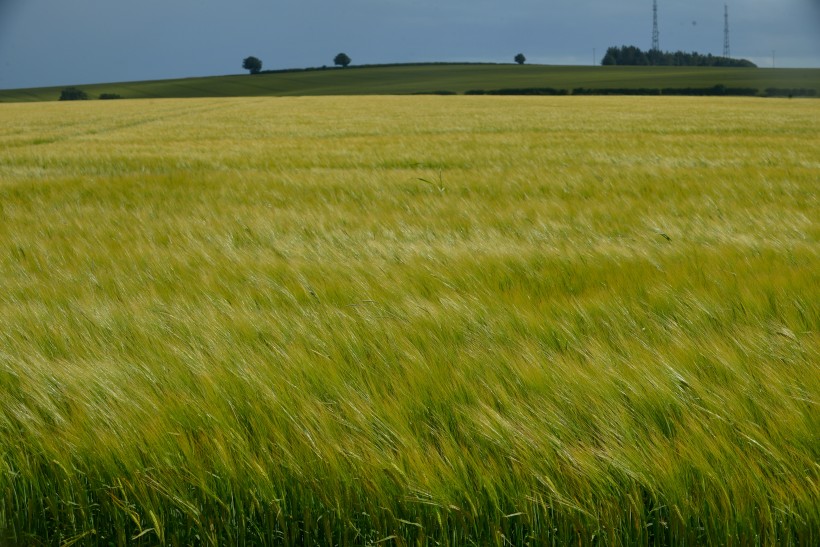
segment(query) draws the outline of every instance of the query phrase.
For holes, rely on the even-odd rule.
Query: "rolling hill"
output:
[[[79,85],[92,99],[102,94],[115,94],[127,99],[259,96],[372,95],[410,94],[443,92],[462,93],[472,90],[551,88],[571,90],[577,88],[598,89],[705,88],[721,85],[731,88],[752,88],[763,94],[767,88],[820,90],[820,69],[789,69],[674,67],[635,67],[629,66],[597,67],[495,64],[442,64],[425,64],[379,65],[341,68],[322,68],[276,71],[253,75],[233,75],[165,80]],[[64,86],[41,88],[0,90],[0,102],[50,101],[58,99]]]

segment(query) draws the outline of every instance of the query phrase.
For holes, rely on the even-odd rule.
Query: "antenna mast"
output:
[[[725,4],[724,19],[725,22],[724,27],[724,38],[723,53],[723,57],[729,58],[731,56],[730,51],[729,26],[728,4]]]
[[[653,22],[652,45],[652,50],[659,50],[659,38],[658,21],[658,17],[657,0],[653,0]]]

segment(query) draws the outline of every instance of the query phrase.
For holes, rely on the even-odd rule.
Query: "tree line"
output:
[[[242,68],[249,71],[250,74],[258,74],[262,73],[263,62],[258,58],[254,56],[250,56],[243,59]],[[352,61],[350,57],[342,51],[333,58],[334,65],[344,68],[348,66]],[[515,63],[522,65],[526,62],[526,58],[523,53],[518,53],[513,59]]]
[[[252,74],[257,74],[261,73],[263,64],[261,60],[254,56],[250,56],[243,59],[242,68],[249,71]],[[352,61],[350,57],[342,51],[334,57],[334,64],[343,68],[347,67]]]
[[[689,53],[681,51],[667,52],[656,49],[652,49],[643,52],[640,48],[633,46],[622,46],[620,47],[610,47],[603,58],[601,64],[605,66],[620,65],[643,66],[688,66],[711,67],[741,67],[756,68],[756,64],[744,59],[736,59],[708,54],[704,55],[694,52]]]

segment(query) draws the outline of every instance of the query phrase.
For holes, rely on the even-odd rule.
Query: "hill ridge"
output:
[[[733,89],[753,89],[762,94],[766,89],[791,90],[820,90],[820,69],[785,69],[690,67],[581,66],[489,63],[461,63],[435,62],[368,65],[282,69],[253,75],[246,74],[90,84],[74,84],[96,100],[101,94],[118,95],[125,99],[154,98],[343,95],[397,95],[442,92],[460,94],[476,90],[529,89],[606,89],[610,90],[711,88],[717,86]],[[0,90],[0,102],[48,101],[60,99],[60,91],[67,86]]]

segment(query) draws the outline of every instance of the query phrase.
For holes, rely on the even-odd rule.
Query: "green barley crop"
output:
[[[820,109],[815,101],[639,98],[366,97],[362,98],[224,99],[0,106],[0,544],[484,545],[565,544],[816,544],[820,539],[820,209],[818,201]]]

